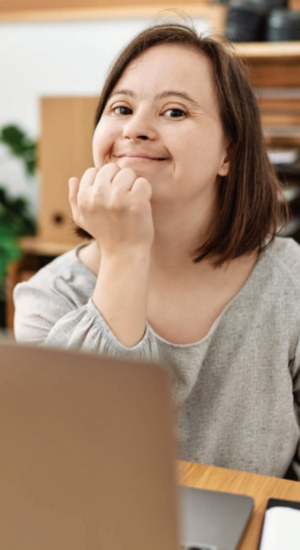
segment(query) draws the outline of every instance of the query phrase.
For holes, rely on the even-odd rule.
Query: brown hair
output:
[[[275,171],[268,158],[260,121],[259,111],[255,96],[248,79],[246,66],[235,54],[232,45],[225,39],[206,36],[199,36],[193,27],[177,23],[163,23],[148,28],[136,36],[124,49],[114,63],[105,82],[99,101],[95,118],[95,125],[97,125],[110,96],[126,67],[135,59],[151,47],[162,44],[177,44],[189,47],[209,57],[213,67],[221,121],[225,135],[231,140],[230,153],[231,162],[228,175],[221,180],[218,191],[218,214],[206,241],[196,250],[191,255],[195,263],[209,257],[213,265],[218,266],[229,260],[254,251],[263,249],[275,238],[280,220],[287,217],[288,211]],[[90,235],[78,227],[77,234],[86,237]]]

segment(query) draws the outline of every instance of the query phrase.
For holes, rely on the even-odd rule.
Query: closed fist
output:
[[[93,236],[99,243],[102,253],[112,256],[120,251],[151,247],[154,236],[154,230],[150,200],[152,192],[151,187],[147,179],[142,177],[137,177],[136,173],[130,168],[121,169],[114,163],[104,165],[100,170],[90,167],[84,174],[81,180],[75,177],[69,179],[69,196],[74,222]]]

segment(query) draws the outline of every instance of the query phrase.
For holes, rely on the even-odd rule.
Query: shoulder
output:
[[[81,263],[78,257],[78,251],[79,247],[75,247],[75,248],[57,257],[37,272],[34,276],[34,278],[61,275],[68,272],[79,273],[86,270],[85,266]]]
[[[40,270],[28,281],[23,283],[19,283],[15,288],[14,294],[14,298],[18,299],[19,295],[25,292],[36,292],[40,291],[44,294],[48,293],[52,293],[64,295],[65,297],[69,294],[77,293],[81,295],[86,295],[87,300],[91,293],[91,289],[95,284],[95,277],[82,263],[79,259],[77,253],[79,246],[56,258]]]
[[[300,246],[294,239],[290,238],[276,237],[274,241],[271,243],[266,251],[267,258],[271,268],[275,269],[279,277],[283,275],[287,283],[292,283],[292,286],[300,287]]]

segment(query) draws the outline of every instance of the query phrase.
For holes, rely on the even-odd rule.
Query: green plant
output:
[[[28,213],[28,204],[26,200],[20,197],[15,198],[11,198],[4,187],[0,187],[0,272],[0,280],[4,278],[10,263],[19,259],[21,255],[21,250],[18,241],[18,237],[25,235],[33,235],[36,231],[36,223]]]
[[[11,197],[8,192],[5,185],[3,183],[0,187],[0,281],[5,278],[10,263],[19,259],[22,253],[18,240],[20,236],[36,234],[36,224],[28,209],[28,201],[23,197]],[[25,132],[15,125],[4,126],[0,131],[0,142],[4,144],[9,150],[11,154],[21,160],[28,176],[34,175],[36,168],[36,143],[25,134]]]
[[[7,146],[11,154],[16,157],[20,159],[24,164],[25,169],[27,174],[31,176],[35,174],[36,168],[36,142],[29,138],[26,134],[22,129],[15,125],[7,125],[0,130],[0,142]]]

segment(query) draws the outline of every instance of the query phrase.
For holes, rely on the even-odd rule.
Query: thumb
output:
[[[77,205],[77,196],[80,182],[79,178],[75,177],[71,177],[69,180],[68,185],[69,183],[69,200],[71,204],[73,203]]]

